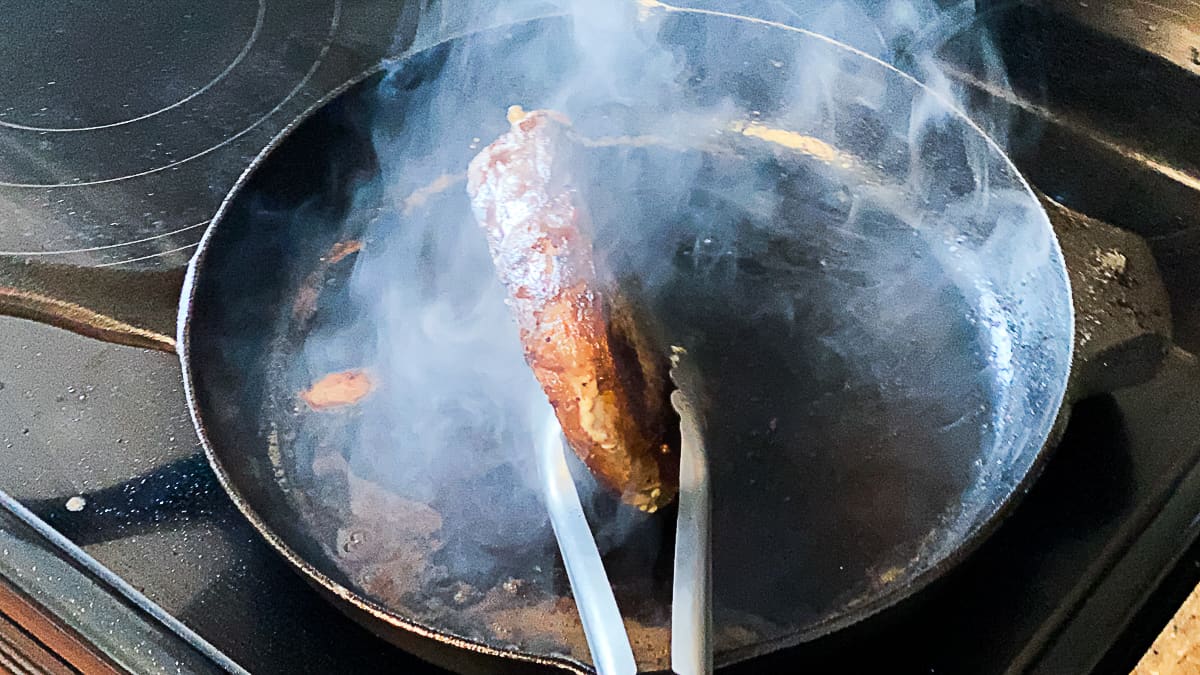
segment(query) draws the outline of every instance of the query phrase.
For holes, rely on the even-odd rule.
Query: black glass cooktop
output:
[[[0,228],[0,253],[53,258],[57,261],[100,265],[129,264],[184,265],[214,211],[236,178],[271,137],[324,94],[404,40],[405,3],[319,2],[241,0],[201,3],[165,0],[148,9],[142,2],[122,1],[100,4],[67,0],[49,3],[5,3],[0,56],[0,202],[5,208],[5,226]]]
[[[1180,106],[1179,89],[1200,87],[1200,64],[1189,67],[1186,41],[1200,11],[1181,2],[1173,14],[1126,2],[1087,11],[1086,3],[980,4],[1011,73],[1015,93],[991,91],[974,78],[969,62],[950,70],[961,83],[1006,105],[1024,144],[1014,149],[1017,160],[1042,190],[1076,208],[1148,238],[1172,294],[1178,346],[1152,382],[1080,404],[1046,472],[1011,518],[974,556],[945,579],[892,611],[829,638],[729,670],[750,673],[797,669],[939,673],[1126,672],[1187,591],[1200,579],[1200,432],[1200,292],[1200,149],[1180,146],[1186,131],[1200,131],[1197,109]],[[4,3],[0,50],[0,253],[90,265],[181,266],[231,184],[270,139],[327,92],[431,30],[451,34],[469,13],[439,2],[224,0],[208,3],[86,3],[61,0],[50,3]],[[167,355],[100,343],[32,323],[0,318],[0,487],[201,640],[214,668],[238,666],[257,673],[414,671],[429,668],[341,617],[261,542],[226,498],[200,452],[187,414],[176,360]],[[1120,82],[1148,102],[1147,113],[1134,119],[1109,92]],[[200,671],[195,654],[174,657]]]

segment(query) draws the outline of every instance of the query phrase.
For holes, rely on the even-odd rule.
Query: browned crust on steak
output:
[[[507,289],[528,362],[554,408],[568,443],[601,482],[619,493],[625,502],[650,512],[670,502],[677,492],[678,456],[672,440],[677,422],[669,404],[668,360],[636,322],[636,309],[617,296],[616,287],[597,268],[591,241],[590,222],[573,187],[568,162],[574,145],[565,133],[569,123],[563,116],[545,110],[524,114],[517,109],[509,115],[513,128],[475,157],[468,170],[468,189],[477,220],[485,230],[497,272]]]

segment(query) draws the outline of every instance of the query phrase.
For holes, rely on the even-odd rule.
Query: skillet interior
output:
[[[715,496],[714,564],[719,663],[853,621],[906,594],[987,527],[1032,466],[1056,414],[1069,364],[1071,322],[1065,273],[1044,216],[1009,163],[953,118],[922,141],[906,133],[920,104],[898,76],[818,40],[753,27],[755,50],[725,63],[694,36],[733,28],[683,15],[661,25],[660,36],[706,74],[690,90],[697,100],[730,93],[741,108],[798,122],[778,100],[815,54],[846,59],[864,81],[883,79],[882,90],[830,101],[855,115],[801,129],[875,168],[832,167],[827,157],[781,152],[738,141],[717,152],[619,146],[589,151],[581,162],[601,248],[650,289],[645,296],[673,339],[688,346],[706,376]],[[397,327],[380,324],[368,291],[443,289],[452,277],[394,242],[397,232],[416,231],[427,245],[454,250],[452,306],[503,319],[502,290],[484,273],[491,265],[459,184],[437,194],[405,216],[395,198],[462,168],[483,139],[502,133],[507,104],[554,105],[573,114],[581,132],[603,137],[618,114],[547,90],[571,72],[529,73],[521,57],[540,50],[564,64],[579,58],[557,36],[568,27],[551,19],[462,38],[365,80],[316,113],[272,152],[228,203],[206,243],[190,309],[188,360],[201,423],[227,481],[280,542],[338,585],[402,617],[491,647],[588,660],[551,534],[528,483],[529,413],[520,401],[532,382],[499,378],[430,409],[401,404],[430,394],[382,381],[379,392],[351,414],[313,415],[295,395],[324,373],[360,366],[458,367],[412,349],[396,352]],[[621,519],[626,543],[610,541],[609,566],[643,666],[665,668],[670,518],[636,520],[599,496],[591,506],[597,521]],[[502,327],[487,339],[463,345],[464,362],[520,359],[519,344]],[[396,429],[450,426],[461,442],[436,449],[437,462],[422,462],[431,450],[397,441]],[[433,109],[456,111],[451,130],[463,141],[449,150],[412,131]],[[364,240],[363,253],[328,264],[335,243]],[[1016,241],[1038,253],[1019,261],[1003,252]],[[688,167],[689,182],[643,180]],[[315,313],[296,312],[297,298],[315,290]],[[984,208],[972,193],[981,180],[995,189]],[[630,212],[655,227],[628,228]],[[473,89],[472,76],[502,85]],[[966,157],[982,146],[984,166]],[[376,269],[395,270],[378,286]],[[396,410],[425,412],[408,420]]]

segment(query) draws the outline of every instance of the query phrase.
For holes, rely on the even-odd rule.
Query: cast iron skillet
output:
[[[1142,241],[1035,196],[998,147],[940,97],[882,63],[815,34],[702,12],[657,11],[639,29],[675,54],[676,66],[638,76],[663,81],[577,84],[590,55],[579,50],[564,19],[543,19],[457,38],[357,78],[291,126],[257,158],[222,205],[185,274],[53,266],[34,260],[5,260],[0,268],[0,311],[126,345],[178,352],[196,429],[215,472],[235,503],[261,534],[333,603],[383,637],[429,660],[459,670],[549,666],[586,671],[588,658],[549,530],[524,477],[527,425],[520,402],[529,382],[484,378],[449,394],[409,385],[469,378],[520,357],[457,173],[485,140],[501,134],[507,104],[554,107],[573,116],[579,137],[591,140],[577,167],[597,229],[597,241],[705,373],[709,447],[713,455],[717,663],[731,663],[827,634],[888,607],[944,574],[992,532],[1037,476],[1074,400],[1142,380],[1155,370],[1170,338],[1165,293]],[[632,519],[621,539],[601,525],[608,563],[643,669],[666,670],[668,518]],[[369,365],[381,380],[377,393],[349,412],[313,413],[296,394],[327,372]],[[593,517],[626,522],[631,516],[597,495]],[[462,441],[431,449],[417,442],[434,426]],[[481,313],[487,334],[462,336],[455,321]],[[429,332],[428,319],[444,300],[449,333]],[[638,86],[643,95],[612,105],[609,86]],[[447,334],[464,342],[456,359],[441,348]],[[405,310],[384,318],[374,309],[390,303]]]

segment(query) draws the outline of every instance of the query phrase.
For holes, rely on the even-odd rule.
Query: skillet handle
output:
[[[59,327],[86,336],[117,344],[174,352],[177,311],[185,269],[143,271],[100,267],[87,267],[46,262],[38,259],[0,256],[0,315],[27,319]]]
[[[1069,209],[1043,195],[1039,195],[1059,240],[1069,274],[1075,313],[1075,353],[1067,396],[1074,401],[1147,381],[1155,375],[1170,346],[1172,328],[1169,299],[1154,259],[1146,242],[1136,235]]]

